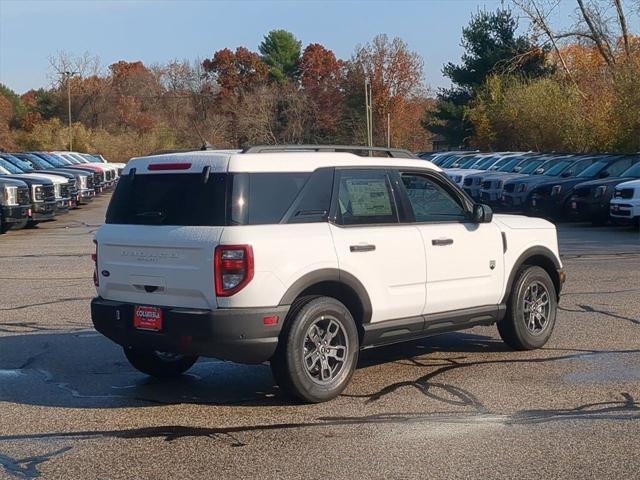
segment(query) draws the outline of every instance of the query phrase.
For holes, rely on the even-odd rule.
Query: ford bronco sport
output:
[[[487,206],[476,204],[437,167],[402,150],[329,146],[251,147],[242,151],[202,151],[133,158],[125,167],[107,211],[106,222],[96,234],[95,281],[98,295],[90,304],[95,329],[122,346],[132,366],[157,378],[178,375],[189,369],[200,355],[245,363],[270,362],[275,379],[284,390],[308,402],[327,401],[341,393],[355,370],[359,350],[479,325],[496,324],[503,340],[514,349],[542,348],[552,333],[561,286],[564,280],[554,225],[542,219],[493,214]]]

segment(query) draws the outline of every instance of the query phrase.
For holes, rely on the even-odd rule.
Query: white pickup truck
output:
[[[564,280],[554,225],[544,220],[510,215],[493,215],[489,207],[475,203],[437,167],[405,151],[342,146],[252,147],[244,151],[201,151],[134,158],[128,162],[108,208],[106,223],[96,232],[95,279],[97,294],[91,305],[94,328],[124,347],[127,358],[140,371],[159,377],[178,375],[190,368],[200,355],[247,363],[269,362],[280,387],[308,402],[322,402],[341,394],[355,371],[359,350],[479,325],[496,324],[505,343],[518,350],[543,347],[553,331],[560,291]]]

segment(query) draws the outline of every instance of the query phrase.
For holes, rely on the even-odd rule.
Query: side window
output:
[[[584,160],[576,162],[564,172],[567,176],[574,176],[578,174],[584,170],[593,163],[593,160]]]
[[[392,223],[398,223],[397,214],[389,179],[385,170],[340,170],[335,172],[338,176],[337,215],[337,223],[344,225],[377,224]]]
[[[618,177],[623,171],[627,169],[632,165],[633,161],[631,158],[626,159],[615,162],[606,169],[610,177]]]
[[[467,216],[463,207],[457,200],[444,189],[426,176],[410,173],[403,173],[401,176],[416,222],[459,222],[467,220]]]

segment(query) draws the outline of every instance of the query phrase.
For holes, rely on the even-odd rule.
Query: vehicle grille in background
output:
[[[577,197],[581,198],[585,198],[589,196],[591,190],[590,187],[582,187],[574,189],[574,196]]]
[[[514,192],[515,188],[515,184],[507,184],[506,186],[505,184],[504,190],[505,192],[510,193]]]
[[[92,189],[94,185],[93,178],[93,176],[88,176],[87,179],[86,184],[86,188],[88,189]]]
[[[19,187],[18,189],[17,196],[18,204],[21,205],[25,205],[31,203],[30,201],[29,190],[27,187]]]
[[[44,185],[36,187],[35,193],[35,200],[41,202],[50,202],[55,201],[55,189],[53,185]]]
[[[626,189],[617,190],[615,196],[616,198],[629,199],[633,198],[634,193],[634,189],[630,188],[624,188]]]
[[[482,189],[489,190],[487,189],[491,189],[492,183],[492,181],[484,181],[482,184]]]
[[[68,185],[62,184],[64,185],[61,185],[60,193],[62,198],[68,198],[70,195],[70,190]]]
[[[472,178],[465,178],[464,181],[464,186],[471,186],[474,179]]]
[[[110,181],[114,178],[114,176],[113,172],[109,170],[109,171],[105,172],[107,173],[107,180]]]
[[[93,174],[93,179],[94,185],[98,185],[101,183],[102,179],[103,178],[101,173],[96,172],[96,173]]]

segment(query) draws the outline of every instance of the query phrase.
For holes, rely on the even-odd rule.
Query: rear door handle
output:
[[[432,241],[432,245],[437,246],[444,246],[451,245],[454,243],[453,239],[433,239]]]
[[[376,248],[376,246],[372,244],[360,244],[358,245],[352,245],[349,247],[351,252],[365,252],[374,251]]]

